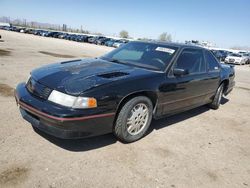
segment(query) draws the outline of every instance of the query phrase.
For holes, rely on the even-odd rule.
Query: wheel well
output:
[[[119,104],[118,103],[118,107],[116,111],[116,115],[114,121],[115,122],[118,115],[121,109],[124,105],[126,103],[131,99],[138,96],[143,96],[148,97],[151,101],[153,105],[153,108],[154,110],[157,102],[157,94],[156,96],[155,92],[149,91],[140,91],[142,92],[138,92],[131,94],[130,94],[123,98]]]
[[[230,80],[226,79],[222,81],[221,84],[224,84],[224,88],[223,93],[227,91],[229,85],[229,81]]]

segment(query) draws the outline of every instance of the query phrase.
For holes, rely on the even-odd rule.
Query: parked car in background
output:
[[[17,27],[16,32],[19,32],[24,33],[24,29],[26,28],[18,28]]]
[[[40,36],[45,36],[50,32],[46,31],[41,31],[40,34]]]
[[[242,54],[248,53],[245,51],[240,51],[237,53]]]
[[[110,39],[111,38],[107,38],[103,37],[105,38],[101,38],[96,41],[97,44],[100,45],[104,45],[106,41],[109,41]]]
[[[10,31],[19,32],[17,27],[13,26],[11,27],[10,27],[9,31],[10,29]]]
[[[97,44],[97,41],[103,39],[107,38],[103,36],[97,36],[99,37],[95,37],[95,39],[93,43],[96,44]]]
[[[35,35],[39,35],[40,31],[41,30],[36,30],[32,33]]]
[[[74,41],[76,41],[78,36],[79,35],[73,34],[71,34],[69,38],[69,40]]]
[[[73,40],[79,42],[84,42],[85,36],[83,35],[76,35],[75,39]]]
[[[88,42],[89,38],[92,38],[92,36],[86,35],[84,41],[84,42]]]
[[[114,41],[113,47],[117,48],[120,47],[120,46],[126,44],[124,43],[128,43],[128,40],[124,40],[126,39],[122,40],[119,40],[115,42]]]
[[[35,30],[33,29],[25,29],[25,33],[30,34],[34,34]]]
[[[106,38],[102,36],[94,36],[96,37],[92,37],[88,39],[88,42],[93,44],[97,44],[97,40],[101,39],[102,38]]]
[[[243,56],[243,54],[235,53],[230,54],[227,58],[226,56],[225,63],[227,63],[241,65],[243,65],[247,63],[248,59],[247,57]]]
[[[232,54],[232,52],[224,50],[213,50],[215,49],[211,50],[211,51],[213,54],[219,61],[224,62],[227,56],[230,56],[228,55]]]
[[[0,29],[5,30],[10,30],[10,26],[0,26]]]
[[[59,33],[57,32],[51,32],[46,36],[49,37],[53,37],[57,35]]]
[[[113,47],[113,44],[119,40],[111,39],[107,41],[106,41],[104,45],[111,47]]]
[[[221,62],[224,58],[225,60],[225,58],[222,53],[218,50],[211,50],[211,51],[213,54],[218,60],[219,61]]]
[[[50,35],[51,31],[48,31],[43,34],[44,37],[48,37]]]
[[[48,37],[59,38],[57,37],[64,33],[60,32],[50,32],[48,35]]]
[[[68,34],[66,35],[65,35],[63,39],[70,40],[72,34]]]
[[[222,61],[224,62],[226,57],[231,53],[225,50],[219,50],[222,55],[221,60]]]
[[[20,28],[19,32],[21,33],[25,33],[25,28]]]
[[[223,93],[225,95],[231,92],[234,86],[234,78],[235,72],[233,66],[220,64],[210,51],[204,48],[186,45],[167,43],[131,42],[99,58],[78,60],[58,63],[33,70],[27,83],[21,83],[16,87],[15,94],[16,101],[20,108],[20,112],[24,119],[31,123],[35,128],[57,137],[66,138],[75,138],[88,137],[112,132],[119,139],[125,142],[133,142],[143,137],[147,132],[151,123],[152,118],[157,119],[164,117],[207,104],[211,109],[218,109],[220,105]]]
[[[43,36],[47,36],[49,33],[49,31],[42,30],[38,30],[33,33],[36,35]]]
[[[70,34],[66,33],[63,33],[57,36],[59,37],[57,38],[61,39],[65,39],[67,35],[68,36]]]
[[[247,59],[246,62],[246,64],[250,64],[250,53],[245,52],[245,53],[242,54],[244,58],[245,57]]]
[[[96,39],[94,38],[96,37],[92,36],[88,38],[88,43],[94,43],[92,42]]]

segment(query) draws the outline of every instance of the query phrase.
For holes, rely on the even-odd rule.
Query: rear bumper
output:
[[[40,130],[56,137],[68,139],[89,137],[93,136],[100,135],[112,132],[112,130],[115,114],[114,112],[108,111],[106,109],[76,110],[59,106],[51,103],[47,101],[42,100],[35,97],[27,91],[24,83],[18,85],[15,91],[15,97],[21,113],[22,117],[34,126]]]

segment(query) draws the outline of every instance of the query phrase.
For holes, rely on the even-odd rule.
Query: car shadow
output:
[[[177,123],[182,121],[188,119],[206,112],[210,110],[210,109],[207,105],[203,105],[205,106],[198,107],[181,113],[156,120],[153,120],[148,132],[149,135],[152,131],[167,127],[171,125],[172,126]],[[221,105],[222,105],[226,104],[229,100],[223,97],[222,96]]]
[[[153,120],[152,123],[152,124],[149,129],[148,133],[149,135],[152,131],[157,130],[170,126],[172,126],[184,120],[188,119],[206,112],[210,110],[207,106],[203,106],[187,111],[174,115],[163,118],[157,120]]]
[[[52,136],[41,131],[35,128],[34,127],[35,132],[47,140],[56,145],[59,147],[63,148],[63,149],[75,152],[87,151],[96,149],[110,145],[115,143],[118,142],[117,138],[112,134],[108,134],[89,138],[77,139],[63,139]],[[210,108],[206,106],[202,106],[197,108],[184,112],[164,118],[157,120],[153,120],[148,132],[147,135],[151,133],[152,131],[161,129],[170,126],[172,126],[184,120],[188,119],[206,112],[210,110]],[[229,100],[223,97],[221,103],[222,105],[226,104]]]
[[[226,104],[229,100],[229,99],[222,97],[221,101],[221,105],[222,105]]]
[[[78,152],[92,150],[104,147],[115,143],[118,141],[113,134],[109,134],[93,137],[89,138],[77,139],[63,139],[52,136],[41,131],[39,129],[33,128],[35,132],[50,142],[66,150],[72,151],[74,152]]]

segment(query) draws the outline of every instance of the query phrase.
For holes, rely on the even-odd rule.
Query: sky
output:
[[[186,40],[201,40],[213,42],[220,47],[246,46],[250,47],[250,0],[122,0],[41,0],[0,0],[0,16],[7,16],[13,18],[27,19],[27,21],[35,21],[54,24],[66,24],[71,27],[78,28],[82,26],[84,30],[88,30],[92,32],[100,32],[107,35],[119,34],[120,31],[124,29],[128,31],[130,36],[136,38],[142,37],[157,39],[162,32],[167,32],[171,34],[174,41],[183,42]]]

